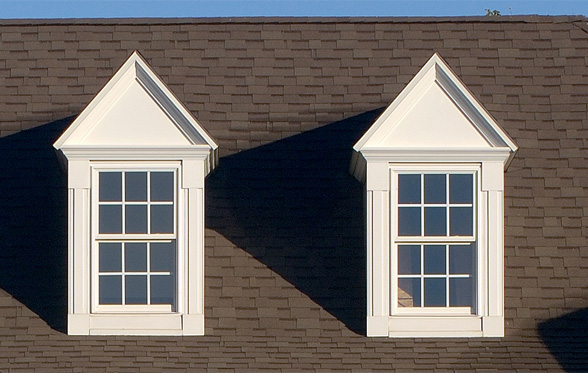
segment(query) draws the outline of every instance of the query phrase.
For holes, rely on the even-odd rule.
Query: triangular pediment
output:
[[[207,147],[216,151],[217,145],[185,107],[177,99],[165,84],[154,72],[138,52],[134,52],[105,86],[79,115],[54,145],[57,149],[88,147],[96,148],[109,147],[147,148],[154,147]]]
[[[383,125],[371,138],[367,146],[402,148],[428,148],[491,147],[489,143],[457,106],[437,84],[431,84],[418,98],[405,109],[401,118],[396,119],[396,123],[390,127]],[[394,119],[388,117],[388,121]]]
[[[188,145],[193,144],[188,137],[178,130],[171,119],[145,90],[139,83],[133,83],[111,104],[105,110],[101,117],[96,120],[95,125],[89,127],[84,133],[80,132],[78,141],[82,144],[92,146],[110,145],[145,146],[156,146],[162,144],[169,145]]]
[[[460,80],[436,53],[431,58],[356,144],[353,148],[359,152],[369,149],[391,150],[404,149],[441,149],[468,148],[472,149],[499,148],[506,148],[514,153],[516,146],[490,115],[473,96]]]

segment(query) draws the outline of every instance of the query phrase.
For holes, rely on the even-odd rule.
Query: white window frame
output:
[[[484,208],[480,199],[480,164],[447,164],[443,165],[433,164],[390,164],[390,200],[391,204],[390,211],[391,215],[390,220],[391,243],[390,268],[391,283],[390,288],[390,316],[455,316],[464,317],[479,316],[485,294],[483,280],[480,275],[485,251],[485,245],[479,241],[479,233],[482,229],[480,222],[484,220],[480,213]],[[442,245],[447,245],[471,242],[475,244],[476,250],[476,272],[475,276],[476,292],[476,305],[474,314],[469,307],[398,307],[398,266],[395,260],[398,256],[398,246],[402,244],[413,244],[436,243]],[[474,209],[472,236],[423,236],[399,236],[397,231],[398,207],[398,186],[397,182],[399,174],[412,174],[470,174],[474,176],[473,211]]]
[[[362,154],[366,159],[367,225],[368,299],[367,336],[405,337],[504,337],[503,272],[503,206],[504,154],[497,152],[478,153],[477,157],[464,153],[422,152],[416,151],[410,156],[403,154],[400,158],[392,152],[364,150]],[[478,290],[476,315],[463,310],[451,310],[429,309],[398,312],[392,305],[396,299],[392,285],[395,266],[393,244],[395,239],[392,222],[394,205],[391,187],[391,170],[413,170],[420,172],[427,169],[448,172],[461,168],[478,170],[477,228],[478,262]],[[407,163],[408,158],[415,161]],[[471,161],[477,158],[478,162]]]
[[[68,298],[68,334],[77,335],[204,335],[204,198],[205,156],[197,155],[179,160],[172,152],[160,154],[161,161],[150,160],[154,156],[141,160],[134,156],[125,159],[115,158],[109,151],[94,153],[94,160],[84,151],[68,160],[69,211]],[[168,307],[132,305],[122,306],[98,306],[97,301],[97,251],[96,245],[97,219],[96,208],[98,202],[93,200],[97,190],[97,172],[107,168],[127,171],[140,170],[176,170],[177,216],[177,305],[171,312]],[[167,234],[161,238],[169,238]]]
[[[182,308],[183,297],[179,296],[183,291],[184,273],[181,269],[185,267],[185,239],[183,215],[178,212],[183,211],[186,199],[185,192],[179,187],[180,183],[178,179],[181,169],[180,162],[97,162],[92,162],[91,221],[92,242],[91,247],[91,313],[166,313],[171,314]],[[165,305],[100,305],[99,300],[99,242],[109,240],[125,242],[131,241],[142,242],[153,242],[173,239],[176,243],[176,291],[175,298],[177,303],[171,306]],[[174,218],[174,234],[100,234],[98,228],[99,218],[98,213],[99,209],[98,194],[99,172],[135,172],[166,171],[174,173],[174,201],[175,205]],[[122,224],[124,225],[124,218]]]

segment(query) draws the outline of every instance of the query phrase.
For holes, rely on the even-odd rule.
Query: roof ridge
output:
[[[260,23],[295,23],[299,24],[308,23],[429,23],[488,23],[505,22],[558,23],[588,21],[588,17],[581,15],[515,15],[511,16],[490,17],[486,16],[459,16],[437,17],[376,17],[372,16],[358,17],[277,17],[273,16],[267,17],[210,17],[160,18],[156,17],[150,18],[70,18],[48,19],[0,19],[0,26],[7,25],[51,25],[74,24],[148,24],[152,25],[163,24],[223,24],[228,23],[232,24],[245,23],[253,24]]]

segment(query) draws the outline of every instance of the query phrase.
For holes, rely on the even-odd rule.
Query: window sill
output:
[[[474,337],[504,337],[504,317],[474,316],[406,316],[375,317],[368,317],[367,332],[367,336],[380,337],[407,338],[439,338]]]
[[[174,313],[168,314],[157,314],[130,313],[126,314],[68,314],[68,333],[71,335],[154,335],[171,336],[204,335],[204,315],[190,315]]]

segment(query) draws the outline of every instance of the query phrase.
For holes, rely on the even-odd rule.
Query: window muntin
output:
[[[393,233],[392,256],[392,313],[432,312],[464,314],[475,314],[477,309],[477,256],[476,228],[477,220],[477,184],[478,168],[466,166],[462,167],[456,166],[447,170],[438,171],[433,167],[409,169],[393,170],[393,194],[391,198],[393,204],[392,229]]]
[[[177,169],[133,169],[98,169],[95,174],[97,178],[97,217],[95,245],[97,264],[94,268],[96,285],[94,297],[97,311],[147,311],[170,312],[177,308],[177,194]]]
[[[405,237],[415,236],[436,237],[474,236],[474,178],[474,174],[438,173],[402,173],[397,176],[398,184],[397,188],[398,224],[397,228],[398,236]]]
[[[175,197],[174,172],[166,171],[99,171],[99,198],[98,202],[99,216],[98,234],[118,234],[175,234],[175,215],[174,211]]]
[[[125,242],[99,242],[99,305],[123,305],[138,304],[145,305],[166,304],[171,305],[175,304],[175,254],[176,248],[175,241],[168,241],[146,242],[129,241]]]
[[[458,244],[404,244],[398,245],[398,307],[469,307],[475,311],[475,244],[460,243]]]

